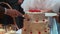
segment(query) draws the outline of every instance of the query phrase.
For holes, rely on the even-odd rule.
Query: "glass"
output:
[[[11,34],[16,34],[16,29],[15,25],[11,24],[9,25],[7,25],[6,28],[6,33]]]
[[[5,34],[5,30],[2,24],[0,24],[0,34]]]

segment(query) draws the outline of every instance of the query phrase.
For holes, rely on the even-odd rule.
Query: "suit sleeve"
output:
[[[5,9],[1,6],[0,7],[0,15],[5,13]]]
[[[19,11],[24,15],[25,13],[22,7],[21,7]]]

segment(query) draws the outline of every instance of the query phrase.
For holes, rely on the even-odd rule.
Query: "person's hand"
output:
[[[52,17],[56,19],[56,21],[60,22],[59,19],[59,15],[54,16]]]
[[[50,9],[45,9],[40,11],[43,13],[49,13],[53,11]]]
[[[58,12],[56,16],[53,16],[53,18],[59,18],[59,14]]]
[[[20,12],[14,9],[7,9],[6,12],[7,10],[6,14],[12,17],[16,17],[20,15],[21,15]]]
[[[29,19],[29,15],[25,14],[24,17],[25,19]]]
[[[26,14],[24,16],[25,19],[30,20],[30,16]]]

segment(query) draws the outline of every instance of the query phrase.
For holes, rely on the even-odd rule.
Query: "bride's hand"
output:
[[[45,9],[40,11],[43,13],[48,13],[53,11],[50,9]]]

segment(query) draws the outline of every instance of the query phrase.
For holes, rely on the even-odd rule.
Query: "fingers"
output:
[[[40,11],[42,12],[40,13],[49,13],[53,11],[50,9],[45,9]]]
[[[29,21],[30,20],[30,16],[26,14],[25,13],[24,18],[27,19]]]
[[[20,12],[16,10],[14,10],[13,13],[12,15],[11,13],[12,17],[15,17],[20,16]]]
[[[20,15],[20,12],[14,9],[8,9],[6,14],[12,17],[16,17]]]

